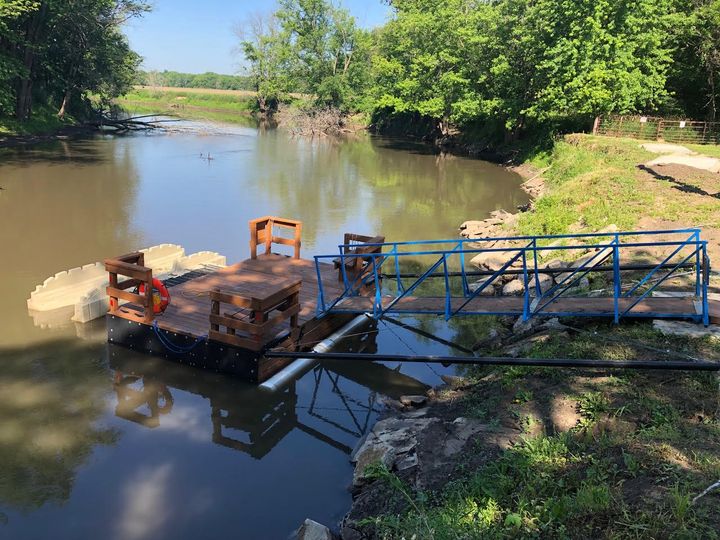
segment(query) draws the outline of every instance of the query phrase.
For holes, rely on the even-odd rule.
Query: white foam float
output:
[[[84,323],[104,316],[110,304],[104,289],[108,286],[108,275],[102,262],[96,262],[55,274],[36,287],[27,301],[27,306],[35,320],[40,320],[44,317],[38,317],[38,312],[58,311],[67,312],[63,308],[72,308],[72,321]],[[226,267],[226,257],[214,252],[206,251],[185,255],[184,247],[173,244],[161,244],[140,250],[145,254],[145,266],[153,269],[153,275],[161,279],[189,271],[211,266]]]

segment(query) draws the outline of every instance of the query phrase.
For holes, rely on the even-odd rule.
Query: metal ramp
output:
[[[701,229],[624,232],[402,242],[365,243],[362,250],[351,244],[340,245],[338,254],[314,256],[318,281],[318,317],[333,313],[368,313],[377,319],[392,314],[431,314],[450,318],[471,315],[520,315],[524,321],[536,316],[609,317],[616,322],[631,317],[689,319],[707,325],[720,315],[717,304],[708,300],[709,263],[706,241],[701,239]],[[516,294],[499,294],[498,284],[516,279]],[[328,275],[320,270],[329,262],[338,269],[337,281],[328,284]],[[491,268],[476,270],[470,260],[477,257],[494,260]],[[569,266],[548,265],[551,259],[572,261]],[[588,291],[588,276],[600,285]],[[672,284],[672,291],[661,291],[662,284]]]

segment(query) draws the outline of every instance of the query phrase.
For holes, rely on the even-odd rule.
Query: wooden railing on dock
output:
[[[256,351],[260,350],[281,332],[280,326],[287,321],[291,335],[297,334],[300,308],[299,296],[302,280],[294,280],[288,285],[262,298],[220,290],[210,291],[211,306],[209,339],[218,341]],[[232,307],[234,312],[221,311],[224,303]],[[225,327],[225,332],[221,331],[221,327]]]
[[[130,316],[142,322],[149,323],[153,322],[152,291],[152,269],[144,266],[144,255],[141,251],[104,260],[105,268],[109,275],[109,285],[106,289],[107,294],[110,298],[109,314],[116,314],[122,310],[123,316]],[[144,294],[130,292],[127,290],[136,287],[144,283]],[[124,300],[130,303],[120,307],[119,300]],[[119,276],[130,278],[119,282]]]
[[[300,256],[302,225],[300,221],[271,216],[266,216],[261,218],[250,220],[249,224],[250,230],[250,254],[252,259],[257,259],[257,249],[258,245],[264,245],[266,254],[271,253],[271,248],[272,244],[286,245],[294,247],[294,258],[299,260]],[[273,230],[275,226],[294,231],[294,238],[289,238],[274,235]]]

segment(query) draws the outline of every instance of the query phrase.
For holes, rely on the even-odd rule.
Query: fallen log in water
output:
[[[177,122],[182,120],[173,118],[161,118],[148,121],[144,120],[150,118],[157,118],[158,115],[152,114],[137,116],[126,118],[117,118],[101,113],[97,120],[85,123],[87,125],[99,129],[111,129],[117,132],[142,131],[163,128],[162,124]]]

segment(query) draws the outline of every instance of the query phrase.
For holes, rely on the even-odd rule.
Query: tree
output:
[[[313,95],[317,103],[339,107],[356,97],[363,95],[369,76],[370,34],[357,28],[354,18],[345,9],[335,8],[325,0],[281,0],[279,9],[269,17],[256,16],[239,29],[238,34],[241,39],[240,49],[249,65],[247,69],[257,88],[261,110],[268,108],[262,104],[275,101],[291,89]]]
[[[447,135],[451,123],[466,123],[489,111],[485,90],[489,67],[487,49],[495,8],[490,3],[461,0],[404,0],[393,2],[397,16],[378,34],[379,52],[374,64],[376,79],[376,107],[402,113],[414,113],[435,119],[440,132]]]
[[[73,98],[84,98],[90,91],[106,100],[123,92],[130,86],[140,57],[130,50],[127,40],[120,30],[122,24],[129,19],[140,15],[149,9],[147,4],[140,0],[4,0],[0,8],[0,78],[15,84],[4,85],[0,95],[0,107],[7,114],[10,101],[14,101],[14,113],[22,121],[30,116],[34,99],[59,107],[59,115],[63,116]]]
[[[492,2],[476,0],[393,0],[396,16],[380,33],[380,56],[375,63],[377,86],[375,92],[377,109],[398,112],[409,112],[436,119],[440,133],[447,134],[451,124],[463,126],[480,123],[503,123],[509,137],[516,137],[530,123],[546,123],[573,116],[652,110],[661,106],[667,98],[666,81],[673,50],[669,30],[674,10],[671,0],[503,0]]]
[[[251,18],[243,25],[237,28],[236,33],[241,40],[240,49],[248,63],[248,73],[253,89],[257,92],[258,106],[261,113],[266,114],[276,109],[278,101],[289,91],[291,83],[290,54],[289,40],[281,29],[279,21],[275,15],[265,16],[258,14]]]
[[[679,106],[679,110],[693,117],[704,117],[711,121],[716,121],[720,104],[720,0],[690,0],[680,2],[677,29],[675,36],[677,44],[677,53],[671,66],[670,89]]]
[[[22,46],[25,36],[22,30],[22,22],[34,12],[38,11],[40,5],[39,1],[25,0],[4,0],[0,5],[0,114],[9,114],[14,108],[15,94],[13,90],[13,84],[24,72],[23,63],[17,52]]]

